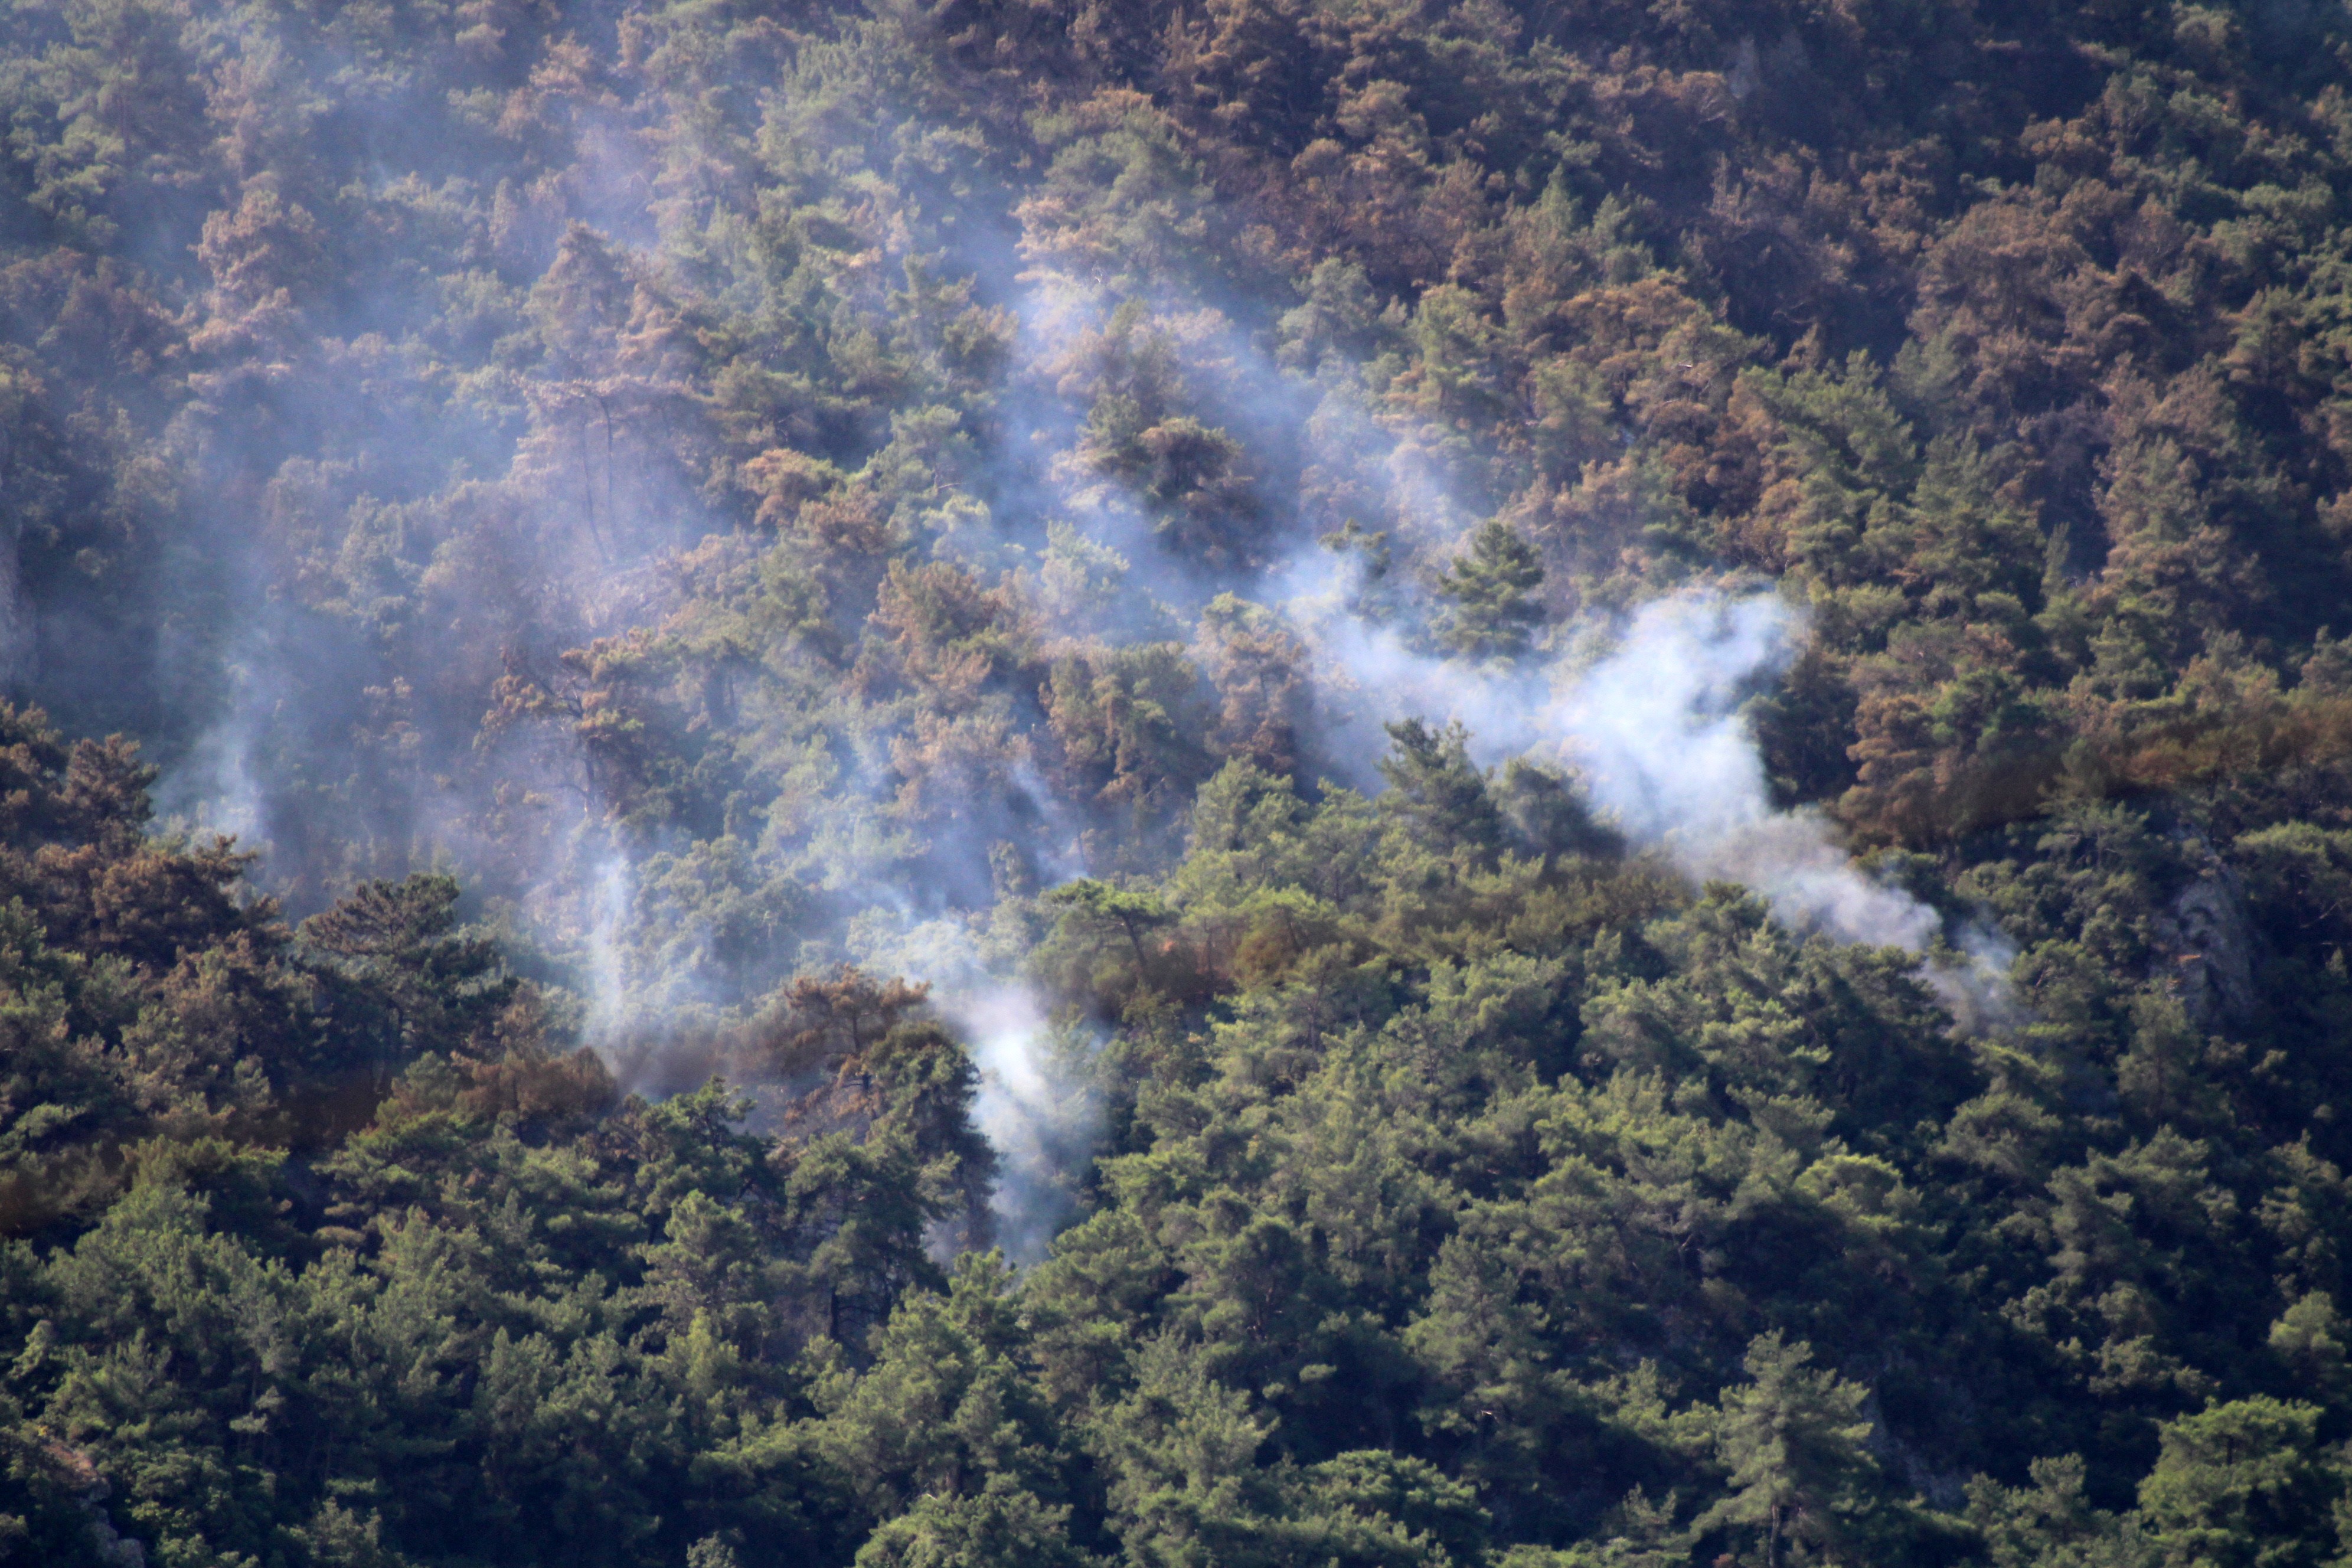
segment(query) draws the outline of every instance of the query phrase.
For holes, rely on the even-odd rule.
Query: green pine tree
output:
[[[1694,1521],[1699,1531],[1725,1527],[1759,1532],[1766,1568],[1841,1555],[1850,1538],[1849,1521],[1864,1503],[1876,1467],[1864,1447],[1872,1425],[1860,1415],[1867,1390],[1810,1364],[1811,1348],[1771,1331],[1751,1342],[1744,1364],[1751,1382],[1724,1391],[1716,1443],[1717,1459],[1730,1471],[1727,1494]]]
[[[1542,622],[1543,607],[1532,595],[1545,575],[1536,551],[1499,517],[1485,523],[1474,537],[1469,551],[1456,557],[1439,581],[1439,592],[1452,603],[1437,618],[1439,641],[1451,649],[1475,658],[1514,658],[1527,651],[1534,628]]]

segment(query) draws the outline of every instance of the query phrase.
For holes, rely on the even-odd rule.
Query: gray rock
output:
[[[2204,1030],[2245,1018],[2253,1011],[2252,938],[2242,880],[2200,840],[2184,846],[2196,869],[2158,921],[2160,973],[2171,982],[2190,1022]]]

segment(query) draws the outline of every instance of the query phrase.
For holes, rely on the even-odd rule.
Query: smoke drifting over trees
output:
[[[1290,0],[883,4],[52,0],[0,17],[0,1560],[268,1565],[878,1564],[2326,1563],[2352,1549],[2345,1350],[2352,764],[2352,102],[2341,5],[1883,6]]]

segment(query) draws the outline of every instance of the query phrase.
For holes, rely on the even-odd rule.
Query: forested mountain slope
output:
[[[2352,15],[2343,5],[1885,0],[876,0],[865,5],[717,0],[16,0],[0,30],[0,1561],[301,1568],[856,1563],[862,1568],[1780,1568],[1796,1563],[2306,1568],[2352,1560]]]

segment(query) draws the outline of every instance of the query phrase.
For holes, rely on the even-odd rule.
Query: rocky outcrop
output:
[[[2253,1009],[2252,936],[2242,879],[2200,839],[2185,846],[2195,868],[2158,921],[2159,964],[2174,988],[2191,1024],[2209,1031],[2248,1016]]]

